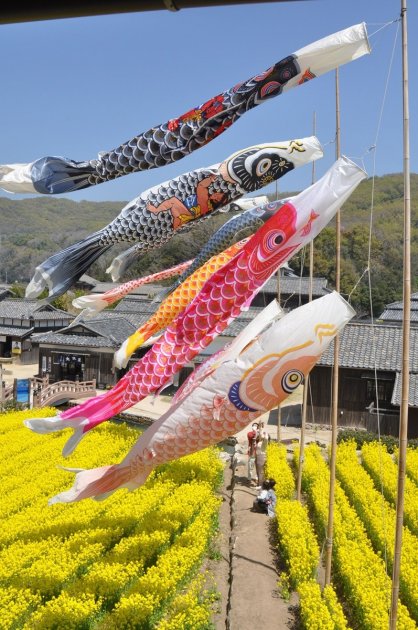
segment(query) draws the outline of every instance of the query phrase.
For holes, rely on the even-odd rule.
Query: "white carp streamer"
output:
[[[142,485],[155,467],[219,442],[241,430],[256,418],[278,405],[300,385],[336,335],[355,314],[354,310],[336,291],[298,308],[276,321],[280,314],[273,301],[236,339],[231,346],[203,365],[189,388],[187,382],[171,407],[162,417],[143,433],[120,464],[77,472],[75,482],[72,488],[53,497],[49,503],[78,501],[88,497],[105,498],[119,488],[134,489]]]

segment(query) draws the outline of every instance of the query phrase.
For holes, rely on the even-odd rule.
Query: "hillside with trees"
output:
[[[117,215],[126,202],[75,202],[66,199],[37,197],[23,200],[0,199],[0,282],[29,282],[36,266],[52,254],[103,227]],[[403,188],[403,177],[400,173],[376,178],[374,184],[374,199],[370,265],[374,314],[380,314],[385,303],[401,299],[402,295]],[[372,180],[368,179],[361,184],[342,208],[342,261],[341,292],[346,296],[351,294],[351,300],[360,315],[369,313],[369,300],[366,267],[367,269],[372,193]],[[145,254],[127,273],[125,280],[157,271],[193,257],[216,229],[232,215],[221,214],[209,218],[185,232],[178,234],[162,247]],[[332,287],[335,279],[335,238],[334,227],[332,223],[315,240],[314,275],[327,277]],[[412,219],[412,290],[418,290],[418,174],[412,174],[411,179]],[[110,280],[105,270],[113,258],[126,248],[127,244],[118,244],[100,258],[86,273],[100,280]],[[308,274],[308,257],[302,253],[293,258],[290,263],[296,273]],[[283,197],[296,193],[286,192]]]
[[[393,174],[375,178],[373,212],[371,212],[372,198],[372,179],[363,182],[344,205],[341,214],[342,235],[341,240],[341,292],[345,297],[349,296],[359,316],[369,314],[369,298],[368,275],[365,271],[368,267],[369,231],[371,226],[370,267],[373,309],[374,315],[380,315],[385,304],[402,299],[403,283],[403,174]],[[332,287],[335,281],[335,238],[334,221],[315,239],[314,275],[327,277]],[[418,174],[412,174],[411,179],[411,267],[412,291],[418,291]],[[301,255],[293,259],[293,267],[300,272]],[[307,256],[303,268],[303,275],[309,274]]]

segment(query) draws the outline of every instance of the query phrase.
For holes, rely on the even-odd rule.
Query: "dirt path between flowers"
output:
[[[225,466],[224,481],[221,493],[223,499],[220,514],[219,551],[220,558],[212,562],[211,568],[215,575],[217,589],[220,593],[219,612],[213,616],[213,620],[216,630],[251,630],[259,624],[263,630],[296,630],[298,624],[295,612],[297,607],[297,596],[293,594],[289,601],[284,601],[279,592],[277,582],[279,575],[277,564],[278,558],[272,535],[272,520],[263,514],[250,511],[257,492],[248,482],[246,475],[245,455],[238,455],[238,465],[236,465],[237,457],[232,458]],[[242,441],[237,444],[237,450],[244,450]]]
[[[238,442],[231,450],[235,457],[229,459],[225,452],[226,465],[221,493],[223,500],[220,513],[219,555],[221,559],[211,562],[217,588],[220,594],[219,612],[212,617],[216,630],[252,630],[260,623],[260,630],[297,630],[300,626],[298,615],[298,596],[293,592],[288,602],[281,597],[278,585],[280,574],[280,560],[274,535],[274,521],[263,514],[250,511],[257,492],[247,481],[247,433],[250,429],[251,423],[235,436]],[[326,447],[331,441],[331,431],[327,428],[308,424],[305,435],[306,443],[316,442]],[[290,441],[300,439],[300,428],[284,425],[281,429],[281,439],[286,442],[291,451]],[[267,414],[259,419],[265,422],[265,428],[273,440],[277,440],[277,419],[275,424]],[[287,404],[300,404],[302,400],[302,387],[288,398]]]

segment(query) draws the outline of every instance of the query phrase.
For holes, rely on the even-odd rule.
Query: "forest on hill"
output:
[[[350,298],[359,315],[369,314],[369,293],[367,276],[370,221],[373,216],[370,261],[373,309],[375,315],[379,315],[385,304],[402,298],[403,188],[403,174],[392,174],[375,178],[373,212],[371,214],[372,196],[372,179],[364,180],[342,208],[341,217],[342,233],[341,292]],[[66,199],[37,197],[23,200],[0,198],[0,282],[12,282],[25,283],[29,281],[37,265],[51,255],[104,226],[118,214],[126,202],[75,202]],[[178,234],[162,247],[146,254],[126,273],[126,280],[158,271],[193,257],[216,229],[232,215],[220,214],[191,227],[188,231]],[[332,288],[335,278],[335,231],[332,223],[315,239],[314,275],[327,277]],[[412,224],[411,246],[412,252],[412,291],[418,291],[418,174],[411,174]],[[101,257],[86,273],[100,280],[111,280],[105,271],[112,259],[125,248],[127,244],[119,244]],[[290,264],[296,274],[309,275],[308,258],[303,252],[292,258]],[[295,193],[281,193],[285,197]]]

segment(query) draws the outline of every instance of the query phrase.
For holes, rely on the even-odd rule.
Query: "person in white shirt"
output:
[[[269,442],[269,437],[268,433],[264,430],[264,423],[260,423],[259,430],[258,434],[256,438],[255,455],[255,465],[257,477],[257,489],[261,489],[263,484],[264,478],[264,470],[266,459],[266,454],[267,446]]]

